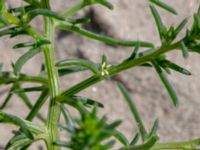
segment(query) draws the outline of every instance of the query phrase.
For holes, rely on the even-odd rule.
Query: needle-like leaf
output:
[[[106,0],[96,0],[97,2],[98,3],[112,10],[113,9],[113,5],[109,2]]]
[[[21,99],[30,110],[32,110],[33,106],[29,98],[25,92],[20,92],[16,93],[17,95],[17,97],[18,95]],[[44,120],[43,116],[41,114],[37,114],[37,116],[42,122]],[[20,83],[16,83],[16,87],[14,88],[18,89],[21,89],[21,87]]]
[[[33,120],[35,116],[37,116],[39,111],[45,102],[47,100],[48,96],[49,95],[47,90],[43,91],[32,108],[29,114],[27,115],[26,120],[32,121]],[[42,117],[41,119],[44,121],[44,120]]]
[[[149,1],[162,8],[173,14],[177,15],[177,13],[175,9],[165,3],[164,3],[160,0],[149,0]]]
[[[199,30],[200,28],[200,16],[196,14],[194,14],[194,19],[195,25],[196,25]]]
[[[40,2],[37,0],[22,0],[34,6],[40,7]]]
[[[152,136],[152,137],[147,140],[147,141],[140,145],[133,146],[129,146],[119,149],[122,150],[150,150],[151,147],[153,147],[153,145],[157,142],[158,138],[157,136]]]
[[[84,4],[87,6],[88,5],[95,4],[97,4],[95,3],[100,4],[108,8],[109,9],[113,9],[113,5],[109,2],[106,0],[84,0]]]
[[[171,98],[172,101],[175,107],[176,106],[178,105],[178,99],[174,90],[168,80],[163,73],[163,72],[160,67],[156,61],[154,61],[151,63],[155,66],[154,67],[160,78],[163,83],[163,84],[165,87],[168,93]]]
[[[27,138],[24,134],[20,134],[16,136],[9,140],[9,141],[5,147],[6,150],[10,148],[11,146],[12,148],[12,145],[18,141],[25,139],[27,139]]]
[[[36,7],[29,5],[24,6],[14,7],[8,9],[8,12],[12,14],[13,13],[17,13],[24,14],[24,13],[32,10]]]
[[[152,5],[150,5],[150,7],[151,11],[156,23],[159,33],[162,34],[163,26],[163,24],[160,16],[158,12],[154,6]]]
[[[32,10],[27,13],[27,20],[28,22],[35,18],[35,17],[39,15],[46,16],[52,18],[54,18],[60,20],[64,20],[66,19],[57,13],[52,11],[51,11],[47,9],[42,9],[38,8],[33,10]]]
[[[149,136],[148,134],[149,137],[156,136],[158,128],[158,120],[156,119],[153,124],[152,129],[150,131]]]
[[[181,47],[182,53],[184,58],[188,58],[189,56],[189,51],[184,42],[181,42]]]
[[[165,68],[169,68],[173,70],[183,74],[186,75],[191,75],[191,74],[188,70],[183,68],[179,66],[174,63],[173,63],[168,60],[161,60],[163,61],[159,61],[160,65]]]
[[[42,86],[31,87],[25,88],[18,88],[14,90],[15,93],[19,93],[32,92],[38,92],[46,90],[48,90],[48,86],[44,85]]]
[[[145,141],[145,140],[147,136],[147,132],[143,124],[142,120],[138,111],[134,103],[129,95],[127,90],[126,89],[123,85],[122,83],[118,83],[118,86],[126,101],[130,109],[135,120],[139,131],[141,135],[143,141]]]
[[[90,18],[79,18],[77,19],[70,19],[69,22],[74,25],[81,24],[91,23],[89,22],[91,21]]]
[[[129,145],[128,139],[124,136],[125,135],[120,132],[121,131],[115,130],[114,132],[114,136],[119,142],[125,146]]]
[[[39,83],[46,84],[48,83],[48,80],[46,78],[39,76],[31,76],[23,74],[19,74],[18,78],[16,78],[12,72],[8,72],[4,71],[6,72],[0,72],[0,84],[8,84],[16,82],[16,81],[25,82]]]
[[[52,144],[62,147],[70,148],[70,143],[68,143],[61,141],[56,141]]]
[[[5,149],[8,150],[12,150],[21,149],[22,150],[23,147],[28,145],[32,143],[34,141],[32,140],[31,140],[22,134],[20,134],[11,139],[7,145],[6,145]]]
[[[0,107],[0,110],[5,108],[7,104],[11,99],[13,95],[13,91],[15,88],[15,83],[10,89],[8,92],[8,93],[5,99]]]
[[[25,150],[23,148],[27,146],[28,145],[30,145],[33,141],[27,138],[22,139],[18,140],[17,141],[13,143],[10,147],[7,148],[7,150],[14,150],[18,149]]]
[[[61,105],[61,110],[63,114],[64,118],[68,128],[70,128],[70,131],[73,131],[75,127],[75,126],[74,122],[70,113],[64,106],[65,105]]]
[[[86,71],[87,69],[87,68],[79,66],[73,66],[75,67],[71,66],[69,67],[64,67],[58,68],[58,70],[59,76],[63,76],[69,74],[75,73],[83,71]]]
[[[187,24],[188,20],[186,17],[176,28],[174,31],[174,35],[177,36],[182,30],[185,26]]]
[[[30,42],[27,42],[23,43],[19,43],[14,46],[13,45],[13,49],[21,48],[32,47],[33,47],[34,43]]]
[[[19,74],[21,70],[21,69],[26,62],[37,54],[41,51],[39,48],[35,48],[37,49],[31,49],[19,58],[16,62],[14,66],[14,72],[16,75],[20,75]]]
[[[33,139],[33,136],[31,132],[28,127],[23,120],[15,116],[2,112],[0,112],[0,122],[14,124],[20,127],[21,127],[22,132],[28,137],[28,138]]]
[[[74,103],[76,103],[80,102],[85,105],[91,105],[96,106],[103,107],[105,106],[101,103],[91,99],[79,96],[73,96],[71,97],[67,97],[62,99],[64,100],[61,100],[61,102],[66,103],[70,105],[74,105]]]
[[[136,133],[133,137],[133,138],[130,143],[130,145],[136,145],[137,141],[138,143],[139,137],[139,133]]]
[[[149,43],[150,42],[136,41],[126,41],[118,39],[116,39],[102,35],[96,34],[84,29],[82,29],[76,26],[74,26],[66,22],[60,22],[55,26],[59,29],[63,30],[67,30],[75,32],[92,39],[103,42],[108,44],[122,46],[126,46],[131,47],[136,46],[139,42],[140,46],[141,47],[153,47],[153,44]]]
[[[105,126],[107,127],[104,127],[108,130],[112,130],[119,126],[122,122],[121,120],[116,120],[118,121],[115,121]]]
[[[48,40],[41,40],[36,43],[29,42],[21,43],[16,44],[13,48],[15,49],[20,48],[32,47],[34,49],[41,47],[41,46],[50,44],[50,41]]]
[[[4,28],[0,30],[0,38],[2,36],[15,34],[17,32],[17,28],[15,27],[11,27],[13,28]]]
[[[154,6],[152,5],[150,5],[150,8],[153,16],[158,30],[160,36],[161,42],[163,39],[163,32],[165,27],[162,22],[161,18],[158,12]]]
[[[97,74],[99,72],[98,67],[99,69],[98,64],[95,63],[91,61],[82,59],[65,59],[67,60],[62,60],[57,63],[56,66],[60,67],[73,66],[79,66],[84,67],[90,70],[95,74]]]
[[[138,52],[140,47],[140,43],[138,41],[138,43],[135,47],[130,57],[124,61],[134,60]]]

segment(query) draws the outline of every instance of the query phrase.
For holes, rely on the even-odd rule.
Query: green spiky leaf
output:
[[[52,11],[51,11],[47,9],[44,9],[39,8],[29,11],[26,17],[28,17],[26,19],[28,22],[35,18],[36,16],[40,15],[49,17],[54,18],[60,20],[64,20],[66,19],[57,13]]]
[[[57,24],[57,28],[63,30],[67,30],[75,32],[79,34],[95,40],[103,42],[108,44],[115,45],[131,47],[136,46],[139,42],[140,46],[141,47],[154,47],[154,45],[152,43],[140,41],[127,41],[118,39],[114,39],[114,38],[102,35],[96,34],[87,30],[79,28],[79,27],[73,25],[68,23],[69,22],[61,22]]]
[[[153,63],[154,67],[160,78],[163,83],[163,84],[165,87],[168,93],[171,98],[172,102],[175,107],[178,105],[178,99],[174,90],[168,80],[163,73],[163,72],[160,67],[156,61],[151,62]]]
[[[165,3],[160,0],[149,0],[150,2],[164,9],[173,14],[177,15],[177,13],[175,9]]]
[[[106,0],[84,0],[84,4],[87,5],[96,4],[94,3],[100,4],[108,8],[109,9],[113,9],[113,5],[109,2]]]
[[[35,49],[40,47],[44,45],[47,45],[51,43],[49,40],[41,40],[36,43],[29,42],[21,43],[16,44],[13,48],[15,49],[20,48],[24,48],[31,47]]]
[[[163,24],[163,23],[160,16],[158,12],[154,6],[150,5],[150,8],[153,16],[158,30],[160,37],[161,41],[163,41],[163,39],[164,37],[163,38],[164,33],[163,33],[165,28],[166,28]]]
[[[139,137],[139,133],[136,133],[133,137],[133,138],[130,143],[130,145],[136,145],[137,141],[138,143]]]
[[[176,37],[182,30],[185,26],[187,24],[188,20],[186,17],[176,28],[174,32],[174,33]]]
[[[48,90],[48,86],[44,85],[42,86],[31,87],[25,88],[19,88],[14,90],[15,93],[19,93],[30,92],[40,92],[41,91]]]
[[[62,60],[57,63],[56,66],[59,67],[74,66],[80,66],[86,68],[96,74],[98,73],[98,64],[95,63],[91,61],[82,59],[65,59],[67,60]]]
[[[140,115],[134,103],[128,93],[128,92],[122,83],[118,83],[118,86],[126,101],[130,109],[135,120],[140,133],[143,141],[145,141],[145,140],[147,136],[147,132],[145,128]]]
[[[15,83],[10,89],[5,99],[0,107],[0,110],[5,108],[8,103],[11,99],[13,95],[13,91],[15,88]]]
[[[155,136],[157,135],[158,125],[158,121],[157,118],[154,122],[152,127],[148,136],[150,137]]]
[[[181,47],[182,53],[184,58],[188,58],[189,56],[189,51],[184,42],[181,42]]]
[[[67,67],[62,67],[60,68],[59,66],[58,70],[59,76],[62,76],[70,74],[79,72],[84,71],[88,70],[87,69],[87,68],[79,66],[71,66]]]
[[[140,43],[138,41],[138,43],[134,49],[131,55],[127,60],[126,58],[126,61],[133,60],[134,60],[138,52],[140,47]]]
[[[157,136],[152,136],[152,137],[147,140],[147,141],[140,145],[133,146],[129,146],[119,149],[122,150],[150,150],[151,146],[152,148],[156,142],[157,142],[158,138]]]
[[[85,105],[91,105],[96,106],[103,107],[105,106],[101,103],[91,99],[85,97],[79,96],[71,96],[73,97],[68,97],[64,98],[61,102],[66,103],[70,105],[74,105],[76,103],[80,102]]]
[[[28,138],[33,139],[33,136],[31,132],[25,122],[21,119],[13,115],[8,114],[3,112],[0,112],[0,122],[5,123],[13,124],[18,126],[21,127],[22,132],[28,137]]]
[[[40,117],[39,116],[39,113],[38,113],[41,108],[47,99],[49,95],[49,92],[46,90],[42,92],[38,98],[36,102],[27,116],[26,115],[26,120],[32,121],[34,118],[34,117],[38,115],[38,119],[39,117],[43,122],[44,121],[46,120]]]
[[[85,24],[90,23],[91,19],[90,21],[90,18],[80,18],[76,19],[70,19],[69,22],[74,25],[81,24]]]
[[[41,51],[39,48],[35,48],[37,49],[31,49],[20,57],[16,62],[14,66],[14,72],[16,75],[20,75],[19,74],[21,70],[21,69],[25,63]]]
[[[183,74],[186,75],[191,75],[191,73],[186,69],[179,66],[174,63],[171,62],[167,60],[161,60],[163,61],[159,61],[159,62],[162,67],[166,67],[178,72]]]
[[[129,145],[128,139],[124,136],[125,135],[120,132],[121,131],[115,130],[114,135],[115,138],[122,144],[126,146]]]
[[[68,128],[70,128],[71,131],[75,129],[75,125],[73,121],[73,119],[69,111],[62,105],[61,106],[61,110],[63,114],[64,118]]]

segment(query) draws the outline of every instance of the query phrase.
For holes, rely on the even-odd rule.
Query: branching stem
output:
[[[48,76],[49,86],[50,100],[49,105],[49,109],[47,121],[47,127],[49,134],[49,138],[47,141],[47,146],[48,150],[60,150],[60,147],[53,144],[53,142],[57,141],[59,139],[58,130],[58,124],[60,116],[60,107],[56,101],[57,96],[60,94],[60,88],[58,72],[56,67],[55,66],[55,61],[54,42],[54,34],[55,30],[54,23],[53,19],[46,17],[44,17],[44,22],[45,24],[44,29],[45,27],[45,32],[46,38],[52,43],[50,44],[44,48],[44,52],[45,62],[47,70]],[[44,0],[43,3],[44,7],[50,7],[49,2],[48,0]]]

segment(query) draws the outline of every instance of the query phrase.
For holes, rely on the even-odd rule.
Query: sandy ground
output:
[[[181,54],[177,52],[173,52],[168,55],[169,58],[181,65],[183,65],[192,72],[192,76],[188,77],[173,72],[169,79],[175,89],[180,100],[180,104],[178,108],[174,108],[166,92],[153,69],[139,68],[131,69],[118,75],[117,79],[119,79],[125,83],[143,118],[147,127],[150,128],[153,122],[157,117],[159,120],[159,133],[161,141],[166,141],[173,140],[173,141],[194,139],[200,137],[200,116],[199,118],[200,108],[199,92],[200,86],[200,71],[199,67],[200,61],[200,56],[195,54],[191,54],[189,59],[183,61]],[[159,45],[159,37],[157,32],[146,0],[110,0],[114,5],[115,9],[111,11],[100,6],[90,7],[79,13],[78,16],[87,16],[93,18],[93,23],[83,27],[98,33],[104,34],[118,38],[132,40],[144,40],[153,42]],[[94,61],[100,61],[102,54],[106,54],[110,62],[119,62],[128,56],[131,52],[131,48],[115,47],[85,38],[75,34],[58,31],[57,36],[56,53],[58,59],[77,57],[84,57]],[[129,139],[132,137],[134,131],[136,131],[136,125],[127,106],[117,88],[115,80],[105,81],[99,83],[81,92],[80,95],[87,96],[98,100],[104,103],[105,107],[101,112],[103,114],[108,114],[110,120],[120,119],[125,120],[120,127],[121,131],[126,134]],[[200,1],[196,0],[173,0],[175,1],[164,0],[175,7],[180,14],[177,16],[173,16],[160,9],[164,21],[168,25],[172,24],[176,25],[183,19],[192,15],[196,11]],[[0,61],[5,64],[5,70],[11,70],[11,62],[14,62],[25,50],[12,50],[12,47],[17,41],[13,39],[1,38],[0,43]],[[4,111],[24,117],[27,115],[28,110],[24,104],[15,96]],[[38,66],[42,63],[43,55],[38,55],[27,64],[22,70],[29,74],[36,74],[39,70]],[[62,87],[65,88],[71,86],[84,78],[89,77],[89,73],[84,73],[62,78]],[[11,132],[14,128],[0,124],[0,145],[5,145],[6,141],[12,136]],[[53,2],[54,10],[62,10],[75,4],[78,0],[59,0]],[[45,105],[41,112],[46,115],[48,105]],[[41,20],[39,19],[34,22],[40,29]],[[30,95],[34,103],[37,93]],[[0,103],[6,95],[2,92]],[[29,149],[39,149],[37,146],[33,146]],[[19,40],[28,40],[23,37]],[[16,0],[15,3],[21,3]],[[14,1],[10,0],[11,4]]]

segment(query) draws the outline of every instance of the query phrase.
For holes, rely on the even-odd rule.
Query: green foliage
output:
[[[177,13],[175,9],[165,3],[160,0],[148,0],[151,2],[164,9],[173,14],[177,15]]]
[[[12,115],[7,114],[3,112],[0,112],[0,122],[14,124],[20,127],[21,127],[22,131],[28,138],[33,139],[33,135],[32,134],[28,128],[28,127],[24,122],[24,121],[17,117]]]
[[[60,61],[56,64],[58,67],[73,66],[80,66],[87,69],[92,71],[92,72],[96,74],[97,72],[98,74],[98,64],[96,64],[88,60],[80,59],[69,59]]]
[[[97,3],[102,5],[110,9],[113,9],[113,7],[111,3],[110,3],[106,0],[84,0],[84,4],[87,5],[89,5]]]
[[[107,125],[107,121],[106,117],[99,118],[98,119],[96,110],[95,108],[90,112],[84,109],[80,111],[80,118],[73,120],[69,119],[69,115],[65,114],[66,122],[71,125],[66,126],[67,130],[70,134],[70,141],[66,143],[68,143],[69,144],[64,144],[64,142],[56,142],[55,144],[70,148],[70,149],[77,150],[83,149],[98,150],[105,150],[109,149],[113,146],[114,142],[114,141],[110,139],[114,134],[115,132],[114,128],[115,129],[120,123],[120,121],[116,121],[112,123],[108,124]],[[80,108],[82,107],[84,106],[80,106]]]
[[[138,129],[142,138],[142,139],[144,142],[147,136],[147,132],[143,124],[142,120],[138,111],[136,108],[135,104],[134,104],[129,95],[127,89],[126,91],[125,87],[120,83],[118,84],[119,88],[128,104],[128,106],[129,106],[132,113],[135,119],[136,123],[138,127]]]
[[[0,122],[12,124],[20,127],[4,148],[9,150],[24,149],[28,149],[30,145],[36,141],[41,140],[45,142],[47,150],[59,150],[63,147],[74,150],[105,150],[109,149],[132,150],[153,150],[168,149],[193,150],[197,149],[200,144],[200,139],[184,142],[178,142],[160,143],[157,133],[158,127],[158,120],[155,120],[150,130],[147,129],[136,105],[125,87],[121,82],[117,84],[132,114],[137,130],[133,135],[132,139],[127,139],[125,135],[117,129],[122,121],[115,121],[111,123],[107,118],[107,114],[101,118],[97,113],[97,109],[104,109],[104,104],[96,100],[76,95],[81,91],[103,80],[109,80],[115,75],[128,69],[136,67],[145,67],[154,68],[169,95],[174,106],[178,106],[178,98],[166,75],[170,75],[171,70],[184,75],[192,75],[190,71],[176,64],[167,58],[167,53],[178,49],[182,54],[184,58],[189,58],[190,52],[200,53],[200,9],[194,14],[193,18],[192,27],[188,28],[184,36],[180,40],[179,36],[188,22],[188,17],[175,26],[168,27],[163,21],[162,17],[157,9],[159,7],[173,14],[178,14],[176,10],[172,7],[160,0],[149,0],[149,4],[150,10],[160,37],[160,45],[157,46],[150,42],[146,41],[128,41],[97,34],[84,29],[78,25],[89,23],[91,18],[76,18],[76,13],[88,6],[99,4],[109,9],[113,9],[112,4],[106,0],[84,0],[63,12],[54,12],[51,8],[51,4],[49,0],[22,0],[26,3],[23,6],[7,8],[7,1],[0,0],[0,37],[15,38],[22,35],[31,38],[31,42],[23,41],[13,46],[14,49],[28,49],[13,65],[13,71],[5,71],[2,64],[0,64],[0,85],[3,86],[9,85],[10,88],[4,100],[0,106]],[[100,63],[89,60],[75,58],[71,59],[67,58],[60,61],[56,61],[54,46],[55,48],[54,33],[58,30],[67,30],[94,40],[116,46],[121,46],[130,47],[133,51],[129,57],[112,65],[104,54]],[[13,95],[17,95],[26,105],[31,110],[24,119],[2,112],[13,99]],[[88,70],[92,72],[90,77],[72,86],[67,89],[61,90],[60,81],[60,77],[80,72]],[[22,73],[21,69],[26,63],[38,53],[44,54],[44,62],[38,75],[32,76],[27,73]],[[42,16],[44,20],[44,31],[37,31],[32,25],[32,21],[39,16]],[[40,115],[40,110],[46,101],[49,101],[48,113],[47,117]],[[28,93],[37,92],[39,95],[34,105]],[[67,132],[67,140],[61,140],[59,134],[60,128]],[[75,117],[67,107],[73,107],[80,114]],[[32,123],[36,117],[41,120],[41,125]],[[26,87],[23,83],[37,83],[37,85],[30,87]],[[117,141],[121,148],[115,148],[114,145]],[[65,122],[59,120],[62,115]]]

